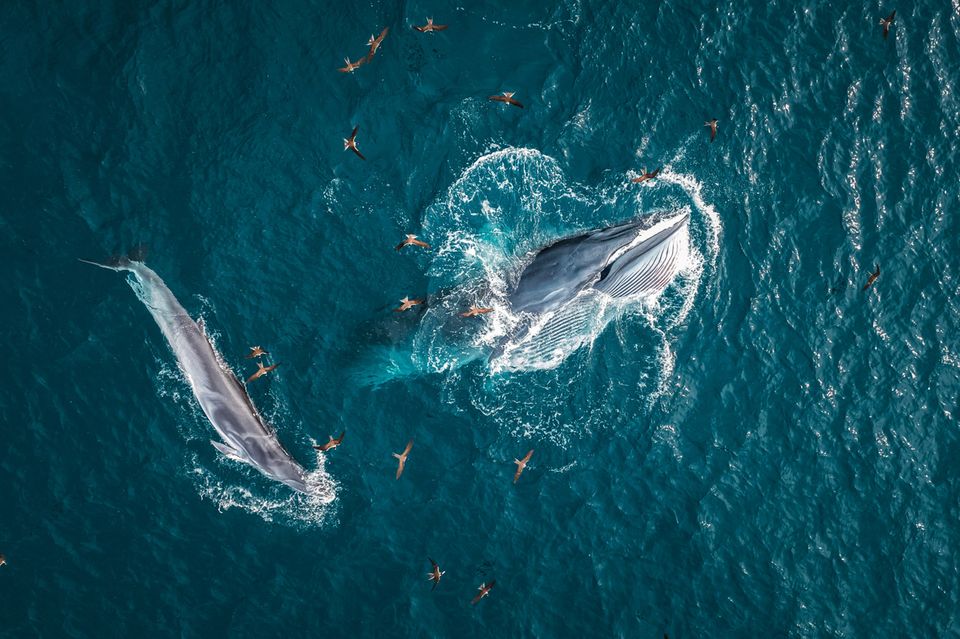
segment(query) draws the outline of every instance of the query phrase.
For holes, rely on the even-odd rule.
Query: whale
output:
[[[179,366],[187,380],[200,407],[222,441],[210,441],[218,451],[231,459],[247,463],[268,477],[302,493],[308,493],[305,470],[281,445],[275,433],[266,423],[253,404],[244,386],[224,362],[198,322],[192,319],[161,278],[141,261],[122,256],[106,264],[85,260],[80,261],[111,270],[129,273],[127,281],[153,317],[174,353]]]
[[[682,211],[651,225],[648,220],[641,219],[579,233],[559,240],[529,254],[514,287],[506,296],[505,305],[518,320],[512,330],[493,349],[490,361],[506,368],[526,368],[532,362],[540,362],[547,367],[555,365],[573,350],[590,341],[609,319],[606,309],[614,302],[637,302],[658,295],[675,279],[689,256],[689,211]]]

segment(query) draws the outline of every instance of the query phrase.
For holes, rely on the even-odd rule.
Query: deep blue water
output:
[[[458,3],[184,2],[9,2],[0,5],[0,234],[5,361],[0,379],[3,438],[0,475],[0,637],[661,637],[960,637],[960,361],[958,167],[960,116],[960,6],[956,0],[887,6],[834,2],[629,3],[610,1]],[[427,313],[390,311],[403,295],[470,298],[512,281],[523,254],[576,231],[679,208],[690,211],[691,263],[658,301],[628,308],[555,368],[496,372],[472,347],[498,315],[464,326]],[[305,499],[213,450],[214,436],[160,331],[121,276],[77,262],[121,253],[140,243],[149,246],[148,263],[207,329],[230,367],[249,376],[246,348],[262,343],[281,368],[249,386],[252,398],[294,456],[336,483],[332,503]],[[385,25],[392,29],[374,60],[348,77],[335,71]],[[345,442],[322,463],[309,446],[343,430]],[[432,250],[392,249],[405,233],[419,233]],[[429,555],[448,572],[434,592],[425,578]],[[524,110],[488,102],[488,94],[514,90]],[[635,170],[662,165],[660,180],[629,185]],[[416,440],[400,482],[391,454]],[[535,457],[515,486],[512,460],[531,448]],[[366,163],[341,148],[354,124]],[[437,35],[416,33],[427,15],[451,27]],[[895,7],[897,19],[886,42],[876,21]],[[477,585],[497,581],[489,599],[469,605]],[[859,290],[877,263],[883,272],[870,292]],[[713,116],[721,128],[712,145],[702,122]]]

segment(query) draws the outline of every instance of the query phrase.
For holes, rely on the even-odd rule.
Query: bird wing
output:
[[[410,243],[423,248],[430,248],[429,244],[423,241],[417,240],[412,240]]]
[[[354,140],[358,132],[359,126],[358,124],[357,126],[355,126],[349,138],[350,140]]]
[[[413,24],[413,29],[414,29],[420,32],[425,32],[426,30],[426,28],[422,26],[414,25]]]
[[[400,458],[399,461],[397,470],[396,475],[396,479],[399,479],[402,474],[403,470],[404,470],[405,460],[404,458]]]
[[[448,29],[448,25],[432,25],[434,31],[440,31]]]
[[[504,101],[507,102],[507,103],[520,108],[524,108],[523,104],[516,100],[512,98],[509,98]]]
[[[363,154],[355,147],[357,146],[350,146],[352,147],[348,147],[362,160],[366,160]]]
[[[523,459],[524,464],[525,463],[529,462],[535,450],[531,449],[526,455]]]
[[[413,440],[410,440],[407,444],[403,452],[403,453],[404,458],[407,454],[408,455],[412,448],[413,444]]]

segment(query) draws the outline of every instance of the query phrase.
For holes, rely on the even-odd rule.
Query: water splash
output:
[[[191,457],[190,473],[195,478],[200,497],[215,504],[219,511],[223,512],[236,508],[257,516],[266,522],[289,526],[299,529],[317,528],[335,523],[337,484],[333,478],[325,471],[323,454],[317,453],[317,469],[306,474],[307,493],[299,493],[278,485],[270,484],[261,494],[259,483],[251,477],[250,483],[242,485],[225,480],[216,472],[205,466],[196,454]],[[222,463],[231,463],[223,459]]]

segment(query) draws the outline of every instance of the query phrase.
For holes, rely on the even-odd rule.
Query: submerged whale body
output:
[[[644,229],[644,221],[635,221],[591,231],[561,240],[538,251],[522,272],[513,291],[506,298],[513,314],[523,318],[516,330],[495,349],[491,361],[508,368],[542,367],[555,365],[574,349],[586,343],[608,321],[607,309],[613,300],[642,300],[659,294],[672,282],[686,261],[689,250],[688,224],[689,213],[684,212]]]
[[[202,410],[221,438],[223,442],[210,442],[222,453],[229,457],[249,464],[271,479],[281,482],[299,492],[307,493],[304,469],[280,444],[275,434],[265,423],[251,401],[244,387],[232,372],[226,367],[199,325],[191,318],[159,276],[141,262],[120,258],[110,265],[88,262],[108,269],[128,272],[133,275],[128,281],[150,312],[170,345],[187,380]]]

